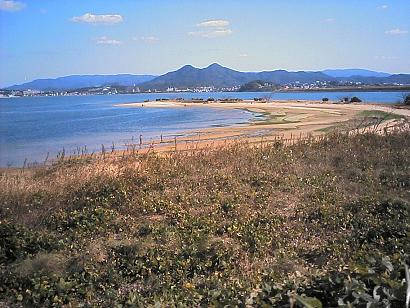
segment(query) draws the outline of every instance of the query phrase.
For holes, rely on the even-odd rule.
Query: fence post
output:
[[[101,146],[101,150],[103,159],[105,159],[105,148],[103,143]]]
[[[48,160],[49,156],[49,154],[51,153],[47,152],[47,155],[44,162],[44,164],[45,166]]]

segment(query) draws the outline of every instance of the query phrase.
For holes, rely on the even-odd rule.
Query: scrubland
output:
[[[192,151],[177,151],[159,155],[154,152],[144,154],[57,161],[50,166],[2,171],[0,178],[0,306],[104,306],[108,307],[149,306],[172,306],[338,307],[404,307],[406,295],[405,264],[409,264],[410,240],[410,133],[407,128],[383,134],[371,133],[351,134],[334,132],[315,139],[305,139],[286,146],[282,140],[249,144],[242,141],[223,146]]]

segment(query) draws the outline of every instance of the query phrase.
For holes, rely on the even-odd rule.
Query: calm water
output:
[[[249,99],[269,96],[273,99],[321,100],[324,96],[335,100],[345,96],[358,96],[366,102],[396,103],[403,95],[399,92],[367,92],[353,93],[322,92],[318,93],[276,93],[272,95],[268,93],[196,93],[144,94],[109,96],[57,97],[33,97],[0,99],[0,166],[21,166],[26,159],[30,162],[42,162],[49,152],[51,158],[64,148],[67,153],[73,153],[77,148],[86,146],[89,152],[100,150],[103,143],[108,149],[114,141],[116,148],[122,147],[133,139],[138,142],[141,134],[144,142],[158,138],[162,134],[166,137],[177,135],[185,131],[192,131],[203,128],[225,125],[236,125],[246,123],[255,116],[251,113],[241,110],[223,110],[206,107],[184,108],[157,108],[135,108],[113,107],[114,104],[126,102],[139,102],[149,99],[182,97],[186,99],[195,98],[236,98]]]

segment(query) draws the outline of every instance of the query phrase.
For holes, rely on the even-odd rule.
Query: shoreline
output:
[[[300,100],[291,101],[285,100],[273,100],[269,102],[257,102],[249,100],[226,102],[217,101],[211,102],[182,101],[170,100],[168,101],[155,101],[119,104],[113,105],[117,107],[138,108],[188,108],[201,107],[244,110],[256,114],[253,121],[244,124],[221,127],[216,127],[180,132],[183,136],[177,139],[179,143],[184,142],[188,144],[182,148],[187,148],[189,143],[195,143],[196,148],[204,148],[212,142],[213,146],[228,143],[232,141],[243,140],[251,143],[258,142],[262,139],[268,141],[283,138],[287,139],[296,136],[315,136],[324,134],[328,130],[352,122],[361,117],[386,115],[386,119],[377,126],[379,130],[397,125],[404,118],[410,118],[410,109],[391,105],[372,103],[351,103],[347,104],[339,103],[320,103],[316,101]],[[168,144],[174,141],[169,139],[161,143],[157,140],[153,142],[153,147],[160,152],[172,150]],[[200,135],[199,139],[196,135]]]
[[[151,139],[140,144],[136,142],[123,145],[111,152],[108,146],[105,153],[99,152],[66,156],[71,158],[88,156],[90,157],[102,155],[107,156],[119,156],[134,152],[144,154],[149,152],[164,153],[175,151],[187,151],[207,149],[243,141],[249,143],[272,142],[279,139],[286,140],[301,139],[309,136],[316,137],[340,128],[345,129],[349,125],[351,130],[360,125],[360,119],[364,117],[381,116],[385,114],[389,118],[376,125],[379,131],[398,125],[405,118],[410,119],[410,108],[374,103],[340,103],[294,100],[276,100],[268,102],[257,102],[249,100],[231,102],[181,101],[170,100],[168,101],[153,101],[115,104],[114,106],[120,108],[198,108],[231,109],[245,110],[254,114],[253,119],[248,122],[224,126],[181,131],[175,136],[165,136],[160,139]],[[25,168],[21,166],[14,166],[12,167],[0,167],[0,170]],[[47,164],[58,159],[54,158],[49,160]],[[37,163],[40,167],[46,163]]]
[[[410,85],[405,86],[389,87],[357,87],[323,88],[316,88],[302,89],[298,88],[284,89],[275,90],[257,91],[222,91],[218,90],[213,93],[270,93],[274,94],[277,93],[324,93],[339,92],[343,93],[360,92],[410,92]],[[137,92],[128,92],[112,94],[108,94],[113,96],[120,95],[147,94],[170,94],[187,93],[208,93],[206,92],[198,92],[191,90],[193,91],[157,91],[151,92],[147,91]],[[13,98],[36,97],[55,97],[54,95],[40,94],[39,95],[19,96],[0,96],[0,98]],[[62,96],[97,96],[103,94],[67,94]]]

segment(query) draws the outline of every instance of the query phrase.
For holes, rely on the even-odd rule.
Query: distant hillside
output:
[[[410,74],[396,74],[385,78],[386,82],[390,83],[391,82],[395,83],[410,84]]]
[[[345,81],[360,82],[364,84],[401,84],[409,85],[410,83],[410,74],[394,74],[396,75],[391,75],[387,77],[374,77],[356,76],[341,78],[337,78],[338,81]]]
[[[362,69],[328,69],[321,72],[323,73],[334,78],[345,77],[361,76],[364,77],[387,77],[391,75],[391,74]]]
[[[147,75],[118,74],[120,75],[76,75],[61,77],[53,79],[39,79],[26,83],[12,86],[6,89],[13,90],[22,90],[31,89],[44,91],[47,90],[65,90],[81,88],[86,88],[111,85],[128,86],[137,85],[141,83],[149,81],[155,78],[157,76]]]
[[[245,84],[240,87],[239,92],[265,92],[277,90],[277,89],[281,86],[273,83],[269,83],[261,80],[256,80]]]
[[[215,63],[203,69],[196,68],[190,65],[185,66],[178,70],[158,77],[141,85],[142,89],[158,89],[163,90],[169,87],[178,88],[188,88],[204,86],[212,86],[218,88],[240,86],[252,81],[258,80],[262,80],[270,83],[281,84],[281,85],[295,82],[308,83],[318,81],[331,81],[335,79],[320,72],[290,72],[283,70],[260,72],[261,73],[249,72],[241,72],[230,69]]]
[[[282,85],[299,82],[300,83],[313,83],[317,81],[323,81],[321,82],[328,81],[326,82],[333,81],[336,79],[321,72],[307,72],[303,71],[293,72],[289,72],[285,70],[277,70],[275,71],[268,71],[262,72],[257,74],[259,79],[278,84]]]

